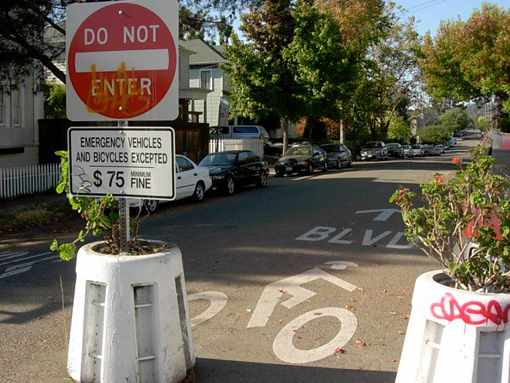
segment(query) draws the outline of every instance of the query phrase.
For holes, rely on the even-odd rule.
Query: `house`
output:
[[[194,110],[197,114],[200,122],[207,123],[211,126],[219,125],[220,103],[227,99],[226,92],[228,91],[227,78],[220,68],[220,64],[228,62],[222,52],[222,48],[210,46],[200,39],[191,39],[193,40],[180,41],[180,45],[188,51],[193,52],[189,59],[189,87],[193,89],[200,89],[208,91],[207,96],[204,100],[192,99]]]
[[[38,164],[38,149],[39,141],[37,121],[43,117],[43,96],[41,91],[34,91],[34,80],[33,76],[27,76],[22,84],[15,88],[8,88],[7,86],[0,84],[0,168],[4,168]]]

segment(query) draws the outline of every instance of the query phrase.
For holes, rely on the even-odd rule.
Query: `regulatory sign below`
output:
[[[174,130],[170,128],[129,128],[117,129],[113,127],[95,128],[81,127],[79,128],[70,128],[68,132],[70,189],[73,196],[103,196],[109,194],[118,197],[135,197],[147,199],[166,199],[171,200],[175,198],[175,169]]]

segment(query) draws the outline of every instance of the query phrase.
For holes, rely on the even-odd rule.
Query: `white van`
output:
[[[219,126],[210,127],[210,138],[213,139],[217,138],[222,139],[236,139],[251,138],[255,138],[263,140],[264,144],[268,144],[269,140],[269,135],[265,128],[261,126],[257,125],[235,125],[231,126]]]

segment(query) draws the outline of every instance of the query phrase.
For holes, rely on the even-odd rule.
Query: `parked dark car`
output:
[[[243,185],[254,184],[258,187],[266,187],[269,173],[269,167],[267,162],[251,151],[247,150],[233,150],[208,154],[200,163],[200,165],[209,168],[209,175],[212,180],[212,187],[216,189],[221,189],[228,195],[232,195],[235,191],[237,187]]]
[[[401,144],[399,143],[388,143],[387,145],[386,143],[388,150],[388,155],[391,157],[399,158],[403,158],[404,156],[404,150]]]
[[[327,155],[325,151],[315,144],[302,143],[290,147],[286,153],[286,155],[280,158],[275,165],[276,176],[281,177],[287,174],[299,173],[303,172],[311,175],[315,169],[319,168],[326,172],[328,169]]]
[[[324,144],[319,147],[324,150],[327,154],[328,167],[335,167],[339,169],[343,167],[352,167],[352,154],[350,150],[343,144]]]
[[[388,149],[385,143],[381,141],[371,141],[362,146],[361,153],[361,160],[378,159],[388,159]]]

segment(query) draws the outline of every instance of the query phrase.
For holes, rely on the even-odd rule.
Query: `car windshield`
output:
[[[337,145],[321,145],[321,148],[327,152],[329,153],[334,152],[339,152],[339,146]]]
[[[237,153],[213,153],[215,154],[210,154],[205,157],[200,163],[201,166],[222,165],[232,165],[236,163]]]
[[[286,155],[311,155],[312,152],[310,147],[299,146],[297,147],[292,147],[287,151]]]
[[[381,146],[382,145],[378,142],[369,142],[364,145],[364,148],[370,149],[371,148],[380,148]]]

